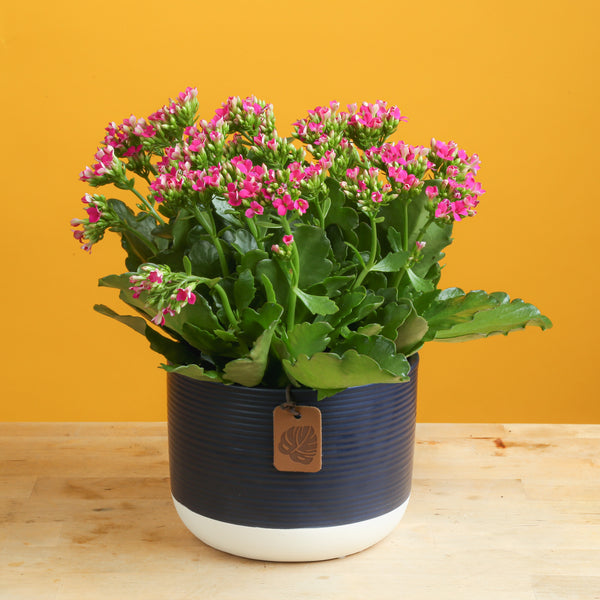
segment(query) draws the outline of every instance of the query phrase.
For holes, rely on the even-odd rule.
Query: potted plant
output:
[[[95,188],[109,184],[128,193],[135,206],[101,194],[84,195],[86,218],[73,220],[74,235],[88,252],[109,230],[120,235],[127,272],[101,278],[100,285],[114,288],[135,314],[123,316],[100,304],[94,308],[143,334],[163,359],[168,376],[170,464],[174,502],[187,527],[208,543],[232,553],[269,560],[313,560],[349,554],[376,542],[395,527],[408,502],[413,451],[418,351],[426,341],[468,340],[536,325],[544,329],[552,325],[534,306],[501,293],[438,288],[444,248],[451,243],[453,224],[473,216],[484,190],[475,178],[480,160],[452,143],[433,139],[428,147],[388,141],[404,118],[396,107],[380,101],[341,108],[337,102],[310,111],[293,125],[292,137],[279,136],[272,106],[256,98],[230,97],[209,121],[197,119],[197,90],[189,88],[146,119],[130,116],[120,124],[110,123],[93,167],[86,167],[79,177]]]

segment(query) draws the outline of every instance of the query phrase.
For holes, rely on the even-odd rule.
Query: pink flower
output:
[[[291,235],[284,235],[282,239],[283,239],[283,243],[287,245],[288,246],[292,244],[294,240],[294,239],[293,235],[289,234]]]
[[[455,221],[461,221],[461,218],[468,216],[468,209],[464,201],[460,200],[456,200],[458,201],[453,202],[451,206],[452,213]]]
[[[165,323],[165,315],[175,316],[176,312],[170,307],[166,307],[161,310],[152,318],[152,322],[162,327]]]
[[[151,321],[155,324],[159,326],[163,326],[165,323],[165,319],[164,314],[161,310],[153,317]]]
[[[89,207],[85,209],[88,215],[90,224],[91,223],[95,223],[99,221],[102,215],[102,212],[94,205],[90,205]]]
[[[255,216],[256,215],[262,215],[264,211],[264,209],[262,205],[255,201],[252,201],[249,208],[245,211],[245,215],[247,218],[251,218]]]
[[[155,284],[159,284],[163,282],[163,278],[162,273],[158,270],[154,270],[149,273],[148,279],[151,283]]]
[[[373,202],[380,203],[382,202],[383,198],[382,194],[378,191],[374,191],[371,195]]]
[[[286,193],[281,197],[276,197],[272,202],[274,209],[275,207],[279,216],[284,216],[288,210],[294,210],[294,204],[291,198],[290,194]]]
[[[430,200],[432,200],[439,195],[439,191],[437,187],[438,186],[429,186],[425,189],[425,193]]]
[[[196,301],[196,296],[193,292],[191,286],[184,289],[180,288],[177,291],[176,300],[179,302],[185,302],[189,304],[194,304]]]
[[[440,201],[435,211],[435,218],[442,218],[448,216],[451,212],[450,200],[445,199]]]
[[[219,166],[212,166],[209,170],[210,173],[211,174],[203,177],[203,181],[206,186],[215,187],[219,187],[221,179],[220,168]]]
[[[239,195],[236,183],[230,183],[227,185],[227,189],[228,203],[232,206],[237,207],[242,204],[242,199]]]
[[[132,146],[126,150],[123,154],[123,157],[127,157],[134,156],[142,152],[142,145],[137,145],[139,146]]]
[[[438,157],[444,160],[451,161],[455,158],[457,151],[457,144],[451,141],[448,144],[432,139],[432,147]]]
[[[181,104],[182,103],[188,102],[197,97],[198,92],[197,88],[187,87],[185,91],[180,93],[179,92],[178,98]]]
[[[308,203],[305,199],[300,198],[294,202],[294,207],[300,214],[304,214],[308,208]]]

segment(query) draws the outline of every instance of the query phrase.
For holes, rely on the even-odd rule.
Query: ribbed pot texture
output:
[[[322,470],[316,473],[279,472],[273,467],[273,441],[272,414],[275,407],[285,402],[285,390],[231,386],[195,380],[179,374],[168,373],[168,415],[171,486],[174,498],[195,513],[223,522],[253,527],[288,529],[336,526],[372,519],[396,509],[408,499],[410,493],[414,446],[418,359],[415,355],[411,360],[411,381],[400,384],[376,384],[350,388],[318,403],[314,390],[292,389],[292,399],[299,405],[318,406],[322,413]]]

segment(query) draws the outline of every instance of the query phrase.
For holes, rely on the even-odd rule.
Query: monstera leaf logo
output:
[[[293,461],[305,465],[311,464],[317,453],[318,439],[313,426],[294,426],[286,430],[281,436],[278,447],[281,453],[288,456]]]

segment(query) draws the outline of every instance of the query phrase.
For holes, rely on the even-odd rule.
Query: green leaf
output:
[[[193,274],[197,276],[212,278],[221,275],[221,271],[218,252],[212,242],[208,240],[200,239],[192,245],[188,255],[193,267]]]
[[[190,213],[184,209],[181,209],[178,214],[173,223],[172,229],[173,241],[173,249],[182,251],[184,250],[188,234],[195,221]]]
[[[523,329],[527,326],[539,326],[542,330],[552,327],[551,321],[540,313],[536,307],[517,298],[511,302],[507,294],[499,292],[488,295],[479,291],[461,296],[454,296],[446,300],[438,301],[431,309],[433,326],[435,330],[434,339],[441,341],[464,341],[499,334],[507,335],[511,331]],[[452,305],[456,316],[454,325],[450,325],[453,320],[448,310],[442,310]],[[439,318],[436,322],[435,309],[440,307]],[[463,301],[465,305],[465,311],[460,310]],[[475,310],[475,304],[479,304],[479,309]],[[469,319],[465,320],[467,314],[471,315]]]
[[[336,303],[330,299],[324,296],[318,296],[306,293],[297,288],[296,287],[293,291],[308,309],[311,313],[321,315],[329,315],[338,312],[338,307]]]
[[[129,278],[132,273],[127,273],[123,274],[113,274],[103,277],[98,280],[98,287],[106,287],[120,289],[128,289],[132,285],[129,281]]]
[[[399,252],[403,251],[402,244],[402,234],[398,231],[392,226],[390,226],[387,233],[387,237],[391,247],[394,252]]]
[[[249,306],[254,298],[256,291],[254,283],[254,277],[249,269],[246,269],[241,272],[234,284],[234,296],[236,307],[240,311]]]
[[[192,266],[191,261],[190,261],[188,256],[183,256],[182,260],[184,268],[186,275],[191,276],[192,274]]]
[[[434,285],[432,281],[419,277],[412,269],[408,269],[407,273],[412,285],[417,292],[426,293],[431,291],[434,289]]]
[[[210,356],[215,357],[239,357],[242,352],[240,351],[239,344],[224,340],[217,336],[214,331],[207,331],[191,323],[184,323],[181,332],[182,337],[193,347]]]
[[[287,306],[288,302],[288,297],[290,290],[290,285],[288,276],[283,270],[283,266],[277,261],[270,259],[265,259],[258,262],[256,266],[256,275],[262,279],[263,275],[269,279],[275,292],[278,304],[282,306]]]
[[[331,178],[327,178],[325,182],[328,189],[328,194],[331,204],[326,214],[325,227],[336,225],[346,234],[351,234],[351,237],[355,237],[353,231],[358,225],[359,221],[359,217],[356,211],[350,207],[345,205],[345,196],[340,187],[338,182]]]
[[[329,322],[336,326],[339,324],[343,324],[355,308],[363,302],[366,296],[366,291],[364,287],[360,287],[341,296],[339,300],[339,310]]]
[[[483,310],[487,310],[497,305],[499,301],[494,297],[481,290],[472,291],[466,294],[460,288],[449,288],[438,292],[437,296],[424,311],[424,317],[428,320],[431,330],[435,331],[443,329],[448,329],[457,324],[471,320],[476,312]]]
[[[366,316],[372,313],[382,305],[384,301],[383,297],[377,295],[369,290],[359,305],[354,308],[348,318],[344,319],[344,324],[348,325],[355,322],[362,322]]]
[[[376,335],[380,334],[384,330],[384,326],[378,323],[372,323],[362,326],[357,329],[357,333],[367,336]]]
[[[396,272],[401,270],[406,265],[409,258],[409,252],[400,251],[387,254],[384,258],[373,266],[371,270],[385,272]]]
[[[397,351],[408,356],[415,353],[424,343],[424,338],[428,331],[429,327],[427,320],[423,317],[419,316],[409,299],[400,299],[399,304],[402,308],[402,313],[409,312],[396,331],[395,344]]]
[[[248,231],[244,229],[233,231],[229,230],[223,233],[223,239],[232,245],[232,247],[242,256],[258,248],[256,241],[252,234]]]
[[[123,221],[123,225],[116,225],[110,229],[121,234],[121,245],[128,254],[127,262],[128,268],[135,268],[144,262],[146,262],[160,250],[167,247],[168,241],[152,235],[156,227],[156,221],[149,215],[143,212],[136,215],[123,201],[116,199],[109,199],[108,204],[117,216]]]
[[[332,267],[332,262],[327,258],[332,250],[328,239],[323,230],[315,226],[301,224],[297,226],[294,231],[294,241],[298,252],[300,273],[298,285],[301,289],[307,289],[313,285],[321,282],[330,274]]]
[[[325,322],[316,322],[314,323],[301,323],[295,326],[288,334],[288,346],[291,356],[296,357],[302,354],[309,356],[325,350],[330,340],[327,334],[333,330],[332,326]]]
[[[356,333],[352,333],[348,338],[337,344],[333,349],[337,354],[353,349],[362,355],[368,356],[377,362],[380,367],[399,377],[408,378],[408,374],[410,370],[410,366],[406,358],[403,354],[397,354],[395,344],[390,340],[380,335],[367,336]]]
[[[320,401],[332,396],[344,390],[344,388],[339,388],[341,389],[321,389],[317,390],[317,401]]]
[[[213,196],[212,203],[216,212],[223,221],[228,224],[231,225],[240,230],[244,227],[236,216],[236,212],[226,200],[217,196]]]
[[[245,336],[249,337],[253,341],[275,321],[279,320],[283,312],[283,308],[278,304],[267,302],[257,311],[251,308],[247,308],[242,311],[240,315],[240,324]]]
[[[222,382],[221,376],[214,370],[207,370],[195,364],[181,365],[173,365],[163,364],[159,367],[168,372],[181,374],[196,380],[214,382]]]
[[[274,321],[257,339],[252,348],[248,356],[229,362],[225,365],[223,375],[225,379],[247,387],[254,387],[261,383],[267,364],[271,340],[278,321]]]
[[[179,314],[172,316],[167,315],[165,318],[165,324],[176,331],[181,333],[185,323],[191,323],[202,329],[213,330],[222,328],[221,324],[215,315],[210,305],[204,296],[200,294],[197,287],[196,292],[196,302],[192,305],[189,304],[184,307]]]
[[[255,249],[248,252],[241,258],[240,269],[249,269],[253,272],[258,262],[268,258],[268,254],[264,251],[259,249]]]
[[[142,317],[126,315],[121,315],[104,305],[95,305],[94,310],[103,315],[114,319],[146,337],[150,343],[150,348],[154,351],[164,356],[168,361],[182,363],[197,361],[201,360],[201,354],[193,348],[181,343],[170,339],[164,336],[150,326]]]
[[[443,249],[451,244],[453,224],[439,223],[434,221],[428,225],[420,241],[424,241],[426,244],[421,253],[421,258],[417,264],[413,266],[413,271],[418,275],[425,278],[432,267],[441,261],[444,256]],[[413,230],[409,240],[409,248],[413,248],[416,242],[416,237],[421,229],[427,222],[423,223],[426,217],[426,213],[419,216],[418,227]],[[412,215],[411,210],[417,209],[419,202],[413,206],[409,206],[409,215]]]
[[[396,376],[381,368],[372,358],[360,354],[354,350],[349,350],[341,356],[333,353],[324,352],[316,353],[310,358],[301,354],[294,363],[288,360],[282,360],[285,371],[298,382],[307,387],[315,389],[340,390],[348,387],[376,383],[393,383],[403,381],[402,377]]]
[[[328,227],[334,224],[339,226],[344,231],[352,231],[357,227],[359,220],[358,214],[351,207],[345,206],[333,206],[333,204],[328,213],[325,222],[325,226]]]
[[[118,275],[114,274],[103,277],[98,282],[98,287],[108,287],[120,290],[119,298],[125,303],[151,318],[156,315],[156,310],[145,305],[145,293],[142,293],[139,298],[134,298],[133,293],[129,288],[131,285],[129,278],[132,273],[127,273]]]
[[[321,282],[310,288],[312,292],[320,291],[324,293],[316,295],[325,295],[330,298],[340,295],[341,291],[355,280],[355,278],[351,276],[332,276],[326,278]]]

